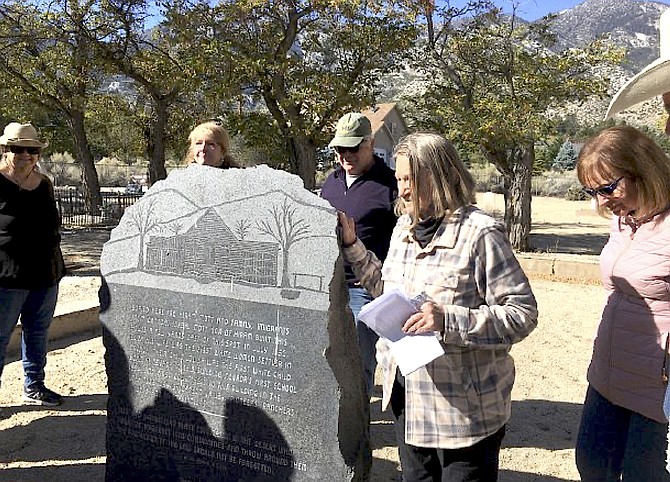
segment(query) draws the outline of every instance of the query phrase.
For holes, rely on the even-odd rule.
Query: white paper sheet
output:
[[[359,313],[359,320],[363,322],[378,334],[388,340],[391,352],[403,376],[407,375],[444,354],[443,348],[435,334],[431,333],[419,335],[407,334],[402,331],[402,327],[408,318],[418,311],[414,303],[399,290],[395,289],[382,295],[364,306]]]

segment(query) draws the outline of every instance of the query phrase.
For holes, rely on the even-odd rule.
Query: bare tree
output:
[[[139,250],[138,269],[143,270],[145,265],[144,250],[145,239],[147,235],[153,231],[160,231],[159,222],[153,214],[156,206],[157,199],[153,198],[136,204],[129,210],[131,222],[137,229],[139,236]]]
[[[269,211],[272,219],[257,221],[256,227],[260,232],[273,238],[280,244],[283,254],[283,262],[281,288],[291,287],[289,275],[289,256],[292,245],[301,240],[308,238],[310,226],[305,219],[296,219],[296,208],[289,205],[288,198],[285,198],[283,204],[279,207],[274,205]]]

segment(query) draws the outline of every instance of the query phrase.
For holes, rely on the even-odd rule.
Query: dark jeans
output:
[[[49,288],[30,290],[0,288],[0,376],[4,367],[5,351],[14,327],[20,316],[22,328],[21,346],[25,388],[44,382],[45,374],[44,370],[46,363],[48,330],[52,320],[56,304],[58,292],[58,284]]]
[[[391,405],[395,420],[394,426],[398,445],[403,478],[403,482],[495,482],[498,476],[499,456],[502,440],[505,434],[504,426],[495,433],[471,446],[459,449],[446,449],[419,447],[405,443],[405,417],[404,413],[405,405],[404,379],[398,371],[394,384],[391,399]]]
[[[663,482],[670,481],[670,475],[665,468],[668,425],[660,423],[629,410],[613,404],[589,385],[583,408],[576,449],[576,461],[582,482],[646,481]]]

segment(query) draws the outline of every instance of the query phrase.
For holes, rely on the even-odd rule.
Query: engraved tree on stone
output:
[[[144,252],[145,237],[151,232],[159,229],[158,221],[153,214],[155,209],[157,200],[155,197],[151,199],[145,199],[144,202],[138,203],[129,211],[131,224],[137,229],[139,236],[139,252],[138,269],[143,270],[145,265]]]
[[[256,222],[256,228],[262,233],[271,237],[280,244],[283,254],[283,260],[281,286],[283,288],[291,288],[289,269],[289,256],[290,250],[293,244],[309,237],[309,232],[310,226],[305,219],[296,219],[296,208],[289,205],[288,198],[285,198],[282,206],[274,206],[268,210],[271,216],[271,220],[262,220]]]
[[[183,222],[176,221],[166,226],[168,230],[171,235],[176,236],[182,231],[183,227]]]
[[[245,240],[248,233],[252,226],[251,221],[246,219],[241,219],[236,222],[235,230],[237,235],[240,240]]]

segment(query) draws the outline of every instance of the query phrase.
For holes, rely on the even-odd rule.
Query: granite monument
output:
[[[166,180],[157,183],[133,206],[127,209],[102,251],[101,270],[103,278],[100,299],[109,388],[106,481],[367,481],[371,461],[363,384],[353,322],[348,307],[336,232],[337,216],[327,202],[303,188],[300,178],[265,166],[225,170],[195,165],[172,172]]]

